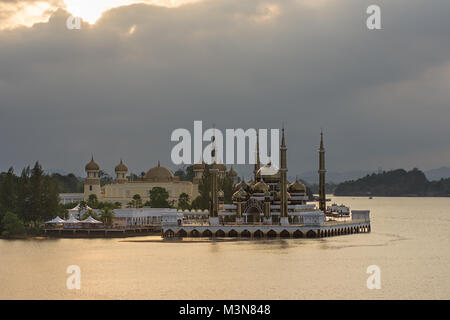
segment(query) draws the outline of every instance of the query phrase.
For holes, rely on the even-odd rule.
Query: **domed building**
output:
[[[180,181],[179,177],[175,176],[171,170],[163,166],[159,163],[147,171],[145,175],[136,180],[131,179],[132,174],[128,175],[128,168],[122,160],[115,167],[116,178],[113,183],[101,186],[99,173],[100,167],[92,157],[90,162],[84,167],[87,174],[84,187],[84,199],[87,200],[91,194],[95,194],[99,201],[114,202],[120,202],[124,208],[133,198],[136,194],[140,195],[143,203],[150,200],[150,190],[155,187],[160,187],[166,189],[169,194],[169,203],[176,204],[181,193],[187,193],[191,200],[198,196],[198,184],[188,181]]]
[[[128,168],[122,160],[116,165],[114,169],[116,177],[113,183],[101,186],[99,173],[101,168],[92,157],[90,162],[84,167],[87,174],[84,186],[84,199],[87,200],[91,194],[95,194],[99,201],[114,202],[120,202],[124,208],[133,198],[136,194],[140,195],[143,204],[150,199],[150,190],[155,187],[160,187],[166,189],[169,194],[169,203],[176,205],[180,195],[183,193],[187,193],[191,201],[199,195],[198,186],[202,179],[203,172],[206,168],[206,163],[195,164],[193,169],[195,174],[193,181],[182,181],[169,169],[161,165],[159,161],[157,165],[151,168],[142,176],[137,179],[132,179],[132,174],[128,172]],[[236,174],[234,170],[227,171],[225,164],[218,164],[214,166],[219,170],[219,174],[223,175],[227,174],[233,176]]]

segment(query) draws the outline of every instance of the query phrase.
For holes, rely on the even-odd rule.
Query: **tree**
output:
[[[47,220],[52,218],[56,215],[58,215],[63,212],[60,208],[59,203],[59,196],[56,184],[53,179],[49,176],[44,176],[43,181],[43,192],[42,196],[43,206],[43,210],[41,214],[40,219]]]
[[[157,187],[155,187],[150,190],[150,206],[154,208],[166,208],[170,207],[168,202],[169,194],[165,188]]]
[[[43,186],[44,173],[40,164],[37,161],[31,171],[31,175],[29,180],[30,190],[29,188],[30,196],[30,204],[29,211],[24,213],[25,217],[25,221],[29,222],[34,223],[41,220],[45,213],[45,207],[43,196],[44,193]]]
[[[98,220],[100,220],[100,218],[98,214],[91,209],[90,209],[86,211],[81,217],[82,220],[86,219],[90,216],[95,219]]]
[[[189,201],[190,203],[189,195],[185,193],[181,193],[178,200],[178,208],[182,210],[185,210],[190,208],[190,206]]]
[[[13,213],[8,211],[3,217],[2,220],[3,229],[2,236],[7,237],[24,235],[26,232],[25,228],[23,223],[16,214]]]
[[[199,209],[209,209],[210,200],[211,182],[211,174],[209,170],[210,166],[211,165],[206,165],[200,182],[198,187],[199,191],[199,197],[196,201],[196,206],[197,204]]]
[[[195,173],[193,169],[195,167],[192,165],[190,165],[185,167],[184,166],[176,171],[174,174],[174,175],[179,177],[181,181],[191,181],[192,183]]]
[[[98,174],[99,178],[100,178],[100,182],[101,186],[108,184],[110,184],[114,182],[114,179],[107,173],[102,170],[100,170]]]
[[[232,178],[227,175],[226,174],[223,178],[219,179],[219,187],[224,193],[224,202],[227,203],[232,203],[233,186],[233,182]]]
[[[97,209],[98,207],[99,202],[98,201],[97,195],[93,194],[90,194],[88,198],[87,205],[93,208]]]
[[[8,171],[3,180],[0,186],[0,214],[4,214],[9,211],[13,212],[16,211],[17,200],[16,183],[16,179],[12,166]]]
[[[81,212],[86,210],[87,208],[87,203],[85,201],[81,201],[79,205],[78,210],[79,216],[81,213]]]
[[[132,202],[134,207],[137,208],[143,207],[142,206],[142,199],[140,195],[139,194],[135,194],[133,197],[133,198]]]
[[[102,209],[100,216],[100,220],[106,225],[112,225],[112,221],[114,217],[114,215],[113,211],[109,208],[105,207],[107,208]]]
[[[194,209],[202,209],[202,205],[203,199],[202,200],[201,196],[197,196],[192,202],[191,204],[191,208]]]

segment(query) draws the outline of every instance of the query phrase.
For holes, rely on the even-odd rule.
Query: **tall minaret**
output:
[[[288,215],[287,191],[287,149],[285,141],[284,126],[282,129],[282,140],[280,148],[280,161],[281,165],[280,170],[281,177],[280,182],[281,185],[280,190],[281,195],[280,210],[280,224],[284,225],[289,224]]]
[[[325,182],[325,175],[326,171],[325,166],[325,152],[323,140],[323,133],[321,130],[321,134],[320,147],[318,151],[319,153],[319,171],[318,169],[319,176],[319,209],[325,213],[326,213],[326,203]]]
[[[211,225],[216,225],[219,223],[218,214],[218,186],[217,177],[219,170],[217,167],[216,158],[216,153],[215,136],[213,136],[212,139],[213,146],[212,155],[213,164],[210,170],[212,176],[211,189],[210,209],[209,220]]]
[[[256,161],[254,167],[254,179],[255,183],[259,180],[257,176],[257,173],[261,166],[260,164],[260,160],[259,143],[259,135],[257,131],[256,152]]]

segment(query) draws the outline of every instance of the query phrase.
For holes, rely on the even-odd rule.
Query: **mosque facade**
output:
[[[163,166],[158,162],[157,166],[151,168],[142,176],[135,180],[131,179],[132,175],[127,176],[128,172],[128,168],[122,160],[115,168],[116,177],[113,183],[101,186],[99,173],[101,167],[96,163],[92,157],[90,162],[86,164],[85,169],[87,176],[84,182],[84,199],[86,202],[93,193],[99,201],[112,202],[119,202],[124,207],[131,201],[136,194],[140,195],[143,204],[150,199],[150,190],[155,187],[161,187],[168,191],[169,195],[169,203],[176,206],[179,198],[182,193],[186,193],[189,197],[191,201],[199,195],[198,189],[205,167],[204,163],[194,165],[194,171],[195,175],[193,181],[183,181],[169,169]],[[218,165],[217,168],[221,174],[227,174],[235,176],[236,172],[231,168],[228,172],[225,165]]]

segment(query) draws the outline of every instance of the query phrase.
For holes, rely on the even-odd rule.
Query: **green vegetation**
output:
[[[100,219],[105,225],[112,225],[112,221],[114,217],[114,214],[112,209],[106,207],[101,210]]]
[[[426,178],[424,173],[416,168],[409,171],[399,169],[376,174],[371,174],[357,180],[348,181],[340,184],[336,187],[334,194],[338,196],[421,196],[450,196],[450,178],[444,179],[437,181],[430,181]]]
[[[185,193],[181,193],[178,200],[178,209],[184,210],[189,209],[190,209],[190,202],[189,195]]]
[[[168,201],[169,195],[168,191],[164,188],[158,187],[153,187],[150,191],[150,200],[148,204],[153,208],[169,208],[170,206]]]
[[[63,175],[56,173],[51,175],[51,176],[56,184],[57,185],[57,189],[59,193],[82,193],[84,189],[83,184],[83,180],[77,177],[72,173],[71,173],[67,175]]]
[[[33,233],[39,233],[39,228],[43,222],[54,217],[64,212],[64,208],[59,205],[59,194],[57,188],[57,184],[52,176],[45,175],[40,164],[37,161],[35,165],[31,170],[29,166],[22,170],[21,176],[16,176],[11,168],[5,173],[1,173],[0,192],[0,230],[4,232],[9,236],[16,235],[13,233],[23,234],[19,224],[25,225],[27,229]],[[7,219],[7,225],[4,220],[5,216]],[[17,221],[13,216],[17,217]]]
[[[23,223],[16,214],[13,213],[8,211],[4,215],[2,219],[1,224],[3,228],[3,230],[1,234],[3,237],[12,237],[21,236],[26,234],[26,230]]]
[[[128,208],[141,208],[143,207],[142,203],[142,199],[140,195],[139,194],[135,194],[132,199],[127,205]],[[147,201],[146,204],[148,204]]]
[[[210,174],[211,165],[205,165],[205,169],[203,173],[202,179],[199,184],[199,196],[193,200],[191,205],[192,209],[209,209],[210,196],[211,184],[211,172]],[[219,174],[218,179],[218,189],[224,191],[224,203],[232,203],[233,185],[233,181],[228,175],[224,175],[222,178]]]
[[[188,165],[190,166],[183,167],[175,172],[174,175],[180,177],[180,180],[183,181],[191,181],[192,183],[195,174],[193,168],[195,167],[192,165]]]

